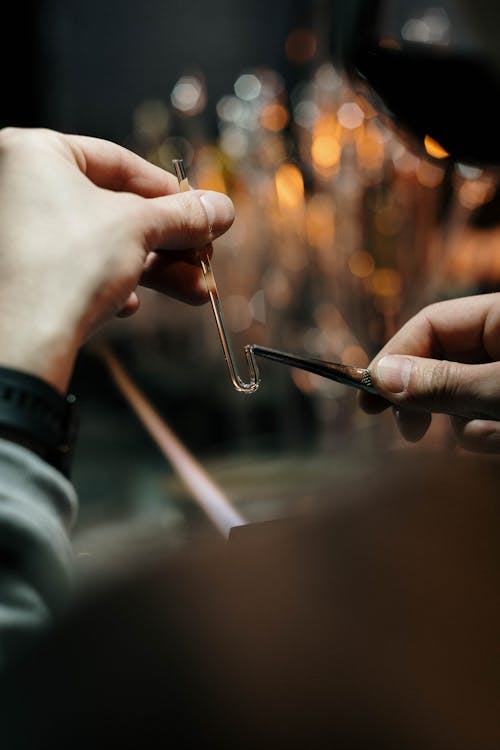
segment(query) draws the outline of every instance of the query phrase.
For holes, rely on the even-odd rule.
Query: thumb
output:
[[[182,249],[203,247],[222,234],[230,227],[234,219],[234,207],[229,197],[218,192],[197,190],[143,200],[142,208],[142,227],[150,250],[162,249]]]
[[[470,365],[444,360],[438,360],[402,355],[385,355],[373,365],[371,371],[373,383],[381,395],[397,405],[429,411],[458,415],[471,418],[500,419],[500,362]]]

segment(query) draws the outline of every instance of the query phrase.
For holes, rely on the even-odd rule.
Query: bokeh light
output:
[[[434,139],[430,135],[426,135],[424,139],[424,146],[427,153],[434,158],[439,159],[444,159],[450,156],[450,154]]]
[[[285,106],[277,102],[267,104],[262,110],[260,117],[261,125],[268,130],[276,132],[283,130],[287,126],[289,119],[289,113]]]
[[[203,111],[206,103],[206,96],[204,86],[199,78],[192,76],[183,76],[177,82],[173,88],[171,95],[171,101],[174,108],[181,113],[188,115],[193,115],[198,114]]]
[[[365,251],[357,251],[348,257],[348,265],[350,270],[353,275],[359,278],[366,278],[372,275],[375,269],[375,263],[372,255]]]
[[[311,152],[312,158],[315,164],[321,168],[330,169],[335,168],[339,163],[341,152],[341,147],[339,142],[335,136],[326,134],[317,136],[312,143]]]
[[[293,211],[302,205],[304,197],[304,184],[302,175],[298,167],[290,163],[285,163],[279,167],[276,173],[275,180],[276,191],[279,204],[282,210],[289,210]]]
[[[361,126],[364,120],[364,113],[360,106],[355,102],[345,102],[340,107],[337,113],[338,122],[344,129],[353,130]]]
[[[237,96],[244,101],[250,101],[257,98],[261,92],[262,85],[259,79],[253,74],[247,73],[249,74],[243,74],[239,76],[234,85],[234,90]]]

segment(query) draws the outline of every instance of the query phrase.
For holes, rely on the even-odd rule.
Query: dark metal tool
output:
[[[366,392],[376,395],[377,391],[372,383],[370,370],[366,368],[345,365],[340,363],[328,362],[310,357],[298,356],[270,348],[252,344],[244,348],[257,356],[269,359],[273,361],[310,372],[330,379],[345,385],[351,386]]]

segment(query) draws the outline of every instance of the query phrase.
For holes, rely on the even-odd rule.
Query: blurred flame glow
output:
[[[372,289],[374,294],[380,297],[395,297],[399,295],[401,291],[401,275],[397,270],[388,268],[380,268],[374,272],[371,282]]]
[[[398,172],[403,176],[410,177],[415,174],[418,168],[420,161],[415,155],[406,150],[402,144],[398,143],[394,150],[393,157],[394,166]]]
[[[366,278],[372,275],[375,269],[375,263],[372,255],[365,251],[357,251],[350,256],[348,260],[348,265],[350,270],[353,275],[359,278]]]
[[[332,135],[318,135],[313,141],[311,149],[312,158],[316,165],[323,168],[333,168],[337,166],[339,162],[341,154],[341,147],[336,137]]]
[[[319,118],[315,124],[314,129],[314,135],[315,137],[324,135],[328,135],[332,136],[337,134],[339,129],[338,126],[338,121],[336,115],[331,113],[326,113]]]
[[[434,188],[438,186],[442,181],[444,177],[444,170],[438,165],[430,163],[426,160],[422,160],[418,166],[416,174],[419,183],[425,187]]]
[[[260,116],[261,125],[268,130],[278,132],[284,129],[288,123],[289,119],[289,114],[286,108],[281,104],[276,102],[267,104],[263,109]]]
[[[275,181],[276,193],[281,210],[294,210],[303,205],[304,195],[304,184],[301,172],[296,166],[290,163],[285,163],[278,168],[275,177]]]
[[[212,146],[207,145],[199,147],[196,160],[196,182],[198,188],[206,190],[212,190],[220,192],[226,192],[227,188],[222,171],[222,166],[218,150]]]
[[[321,194],[316,194],[310,198],[307,204],[306,221],[306,226],[307,238],[310,246],[319,249],[331,249],[334,237],[335,230],[335,226],[333,210],[333,203],[330,196]]]
[[[437,141],[427,134],[424,139],[424,147],[427,153],[434,158],[439,159],[443,159],[449,157],[450,155]]]
[[[383,164],[385,152],[383,135],[379,127],[373,123],[368,123],[366,127],[360,128],[356,131],[356,138],[357,156],[360,167],[371,171],[380,169]]]
[[[479,179],[477,180],[468,180],[461,185],[458,191],[458,199],[462,206],[470,210],[474,210],[485,203],[489,202],[493,197],[495,192],[495,187],[492,181],[488,179]]]

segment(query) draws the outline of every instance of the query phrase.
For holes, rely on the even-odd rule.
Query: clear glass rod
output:
[[[225,323],[220,300],[209,255],[202,251],[200,255],[200,263],[215,320],[218,333],[232,384],[238,392],[250,394],[255,392],[260,384],[260,373],[253,350],[251,345],[246,346],[244,350],[249,372],[249,379],[247,383],[240,377]],[[182,159],[174,159],[173,165],[179,184],[179,188],[181,192],[189,190],[189,185],[184,165]]]

